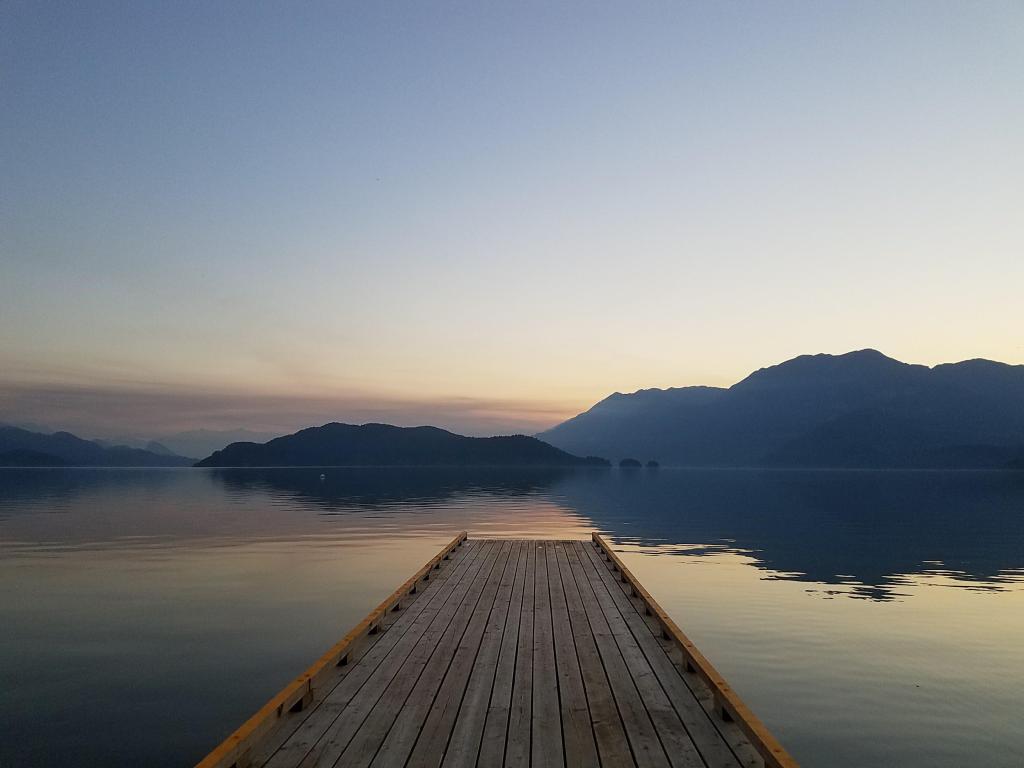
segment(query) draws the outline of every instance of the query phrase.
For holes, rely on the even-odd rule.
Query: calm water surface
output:
[[[0,765],[190,766],[362,617],[461,528],[476,536],[587,537],[592,529],[609,535],[635,572],[804,766],[1005,767],[1024,766],[1024,473],[976,472],[562,471],[325,470],[226,470],[0,470]]]

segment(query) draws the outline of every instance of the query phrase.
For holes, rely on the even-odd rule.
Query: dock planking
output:
[[[591,541],[523,540],[470,540],[462,532],[341,641],[198,764],[197,768],[430,768],[472,766],[725,768],[797,768],[793,760],[596,533]]]

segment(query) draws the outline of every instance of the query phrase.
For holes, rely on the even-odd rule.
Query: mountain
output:
[[[537,436],[566,451],[615,456],[640,456],[671,464],[697,466],[887,467],[1001,467],[1024,454],[1024,368],[980,359],[929,367],[903,363],[870,349],[839,355],[805,355],[755,372],[730,388],[695,387],[642,390],[632,394],[616,393],[579,415]]]
[[[37,451],[25,449],[12,449],[0,453],[0,467],[44,467],[67,466],[67,462],[55,456]]]
[[[5,427],[15,427],[28,431],[46,434],[53,434],[56,430],[48,426],[39,424],[32,422],[14,422],[0,421],[0,428]]]
[[[266,442],[280,434],[257,432],[245,429],[225,430],[215,430],[199,429],[158,436],[152,438],[120,436],[91,440],[104,447],[125,447],[142,449],[156,454],[184,456],[206,456],[234,442]],[[43,431],[21,426],[30,431]]]
[[[105,448],[129,448],[140,449],[162,455],[181,455],[171,450],[161,443],[154,440],[150,440],[134,437],[116,437],[114,438],[91,438],[91,441]]]
[[[606,460],[590,457],[585,459],[562,451],[535,438],[522,435],[484,438],[467,437],[429,426],[405,428],[382,424],[353,425],[332,423],[310,428],[262,444],[247,442],[234,443],[199,462],[197,467],[283,466],[608,466]]]
[[[25,461],[31,461],[33,466],[38,466],[44,460],[54,464],[74,466],[138,467],[147,466],[190,466],[193,460],[185,457],[174,455],[162,455],[148,451],[124,446],[105,446],[93,441],[85,440],[67,432],[57,432],[53,434],[44,434],[13,427],[0,427],[0,453],[15,462],[19,456]]]
[[[154,440],[150,440],[145,444],[144,449],[152,453],[163,456],[172,456],[177,455],[166,446]]]
[[[272,433],[260,432],[244,429],[224,430],[216,430],[198,429],[160,436],[156,438],[164,446],[175,454],[187,456],[206,456],[235,442],[253,442],[262,443],[279,436],[280,433]]]

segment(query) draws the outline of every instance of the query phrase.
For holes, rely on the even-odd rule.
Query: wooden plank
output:
[[[409,634],[413,641],[411,649],[405,641],[373,673],[337,716],[333,724],[299,764],[303,768],[334,765],[341,756],[385,693],[400,697],[396,706],[400,706],[419,673],[417,665],[422,665],[450,627],[456,614],[468,602],[474,605],[480,591],[475,589],[477,572],[491,566],[491,543],[481,542],[473,565],[435,614],[424,618],[429,624],[425,631]],[[405,673],[399,685],[393,685],[403,669]]]
[[[465,553],[461,559],[455,562],[450,572],[432,571],[435,575],[429,582],[420,582],[421,597],[403,613],[391,631],[387,632],[369,652],[354,667],[346,678],[339,683],[309,715],[266,764],[269,768],[291,768],[303,760],[332,726],[340,714],[367,682],[382,674],[379,670],[383,661],[389,658],[404,658],[410,648],[419,640],[434,618],[459,585],[479,563],[479,556],[482,550],[478,543],[466,543],[463,547]]]
[[[739,768],[739,762],[684,682],[650,628],[631,604],[591,545],[579,542],[577,548],[583,558],[589,559],[593,570],[592,583],[622,651],[629,664],[659,733],[674,764],[698,768],[706,764],[715,768]],[[694,732],[700,734],[703,750],[696,746]]]
[[[562,584],[575,647],[588,702],[592,728],[598,751],[602,768],[627,768],[635,765],[619,713],[595,642],[593,638],[577,584],[571,570],[567,554],[569,547],[562,547],[557,549],[557,556],[560,580]]]
[[[706,761],[713,766],[716,761],[728,760],[723,753],[729,750],[743,768],[764,768],[764,760],[737,723],[718,716],[712,691],[695,672],[687,672],[683,654],[630,583],[623,578],[612,562],[596,544],[592,543],[587,549],[592,559],[606,575],[606,580],[613,597],[618,593],[618,601],[629,624],[637,617],[655,637],[655,642],[645,647],[648,638],[639,632],[634,632],[674,704]],[[676,673],[678,680],[671,675],[660,657],[667,657],[670,669]],[[661,653],[654,652],[655,647],[660,648]],[[625,606],[630,606],[634,609],[630,612]],[[682,690],[677,686],[682,680]],[[667,671],[664,675],[658,669]]]
[[[517,641],[516,657],[505,749],[504,768],[528,768],[531,755],[534,610],[536,567],[536,551],[534,546],[527,546],[527,556],[522,608]]]
[[[315,690],[311,702],[301,710],[282,719],[280,726],[269,733],[252,747],[249,754],[249,765],[262,767],[275,753],[296,736],[299,730],[317,711],[347,675],[364,676],[377,665],[374,659],[381,659],[397,643],[412,624],[414,618],[425,608],[437,586],[450,579],[458,579],[460,565],[472,548],[469,543],[453,550],[448,561],[441,560],[442,569],[432,571],[433,576],[429,582],[422,581],[400,604],[392,608],[381,621],[379,631],[365,636],[361,642],[354,645],[344,664],[335,667],[336,676]]]
[[[418,581],[467,538],[467,534],[463,530],[448,545],[381,603],[361,622],[325,653],[310,667],[268,702],[197,764],[197,768],[226,768],[246,759],[253,746],[279,724],[284,715],[310,698],[321,680],[329,676],[333,669],[359,639],[369,633],[387,612],[416,586]]]
[[[272,700],[292,711],[274,711],[211,757],[234,761],[209,768],[357,766],[361,768],[460,768],[464,766],[574,766],[688,768],[796,768],[792,758],[763,741],[751,747],[759,723],[597,534],[592,542],[485,541],[464,544],[462,534],[318,661],[301,686],[298,680]]]
[[[595,545],[584,545],[584,549],[602,576],[609,593],[618,606],[632,633],[706,763],[713,766],[760,765],[761,757],[747,753],[736,755],[720,729],[721,723],[715,722],[685,680],[681,671],[671,659],[663,642],[653,632],[661,629],[653,617],[644,617],[642,600],[632,594],[632,586],[615,577],[609,563],[603,559]],[[753,748],[747,743],[748,750],[753,753]],[[755,760],[752,764],[749,758],[754,756]]]
[[[549,542],[535,542],[534,549],[536,558],[535,575],[533,665],[531,749],[531,765],[535,768],[561,768],[564,762],[559,683],[556,664],[546,550]]]
[[[524,592],[526,585],[528,550],[529,542],[523,542],[515,575],[515,579],[494,676],[477,763],[481,768],[503,765],[505,752],[517,660],[518,642],[522,611],[524,606]]]
[[[479,651],[485,629],[507,573],[513,546],[510,540],[501,543],[487,584],[454,653],[447,653],[443,647],[434,654],[399,714],[373,762],[377,768],[401,768],[405,765],[436,768],[441,762],[471,673]]]
[[[611,560],[596,543],[592,543],[593,552],[597,554],[596,562],[603,565],[615,586],[623,593],[655,637],[657,644],[662,648],[700,709],[706,716],[743,768],[764,768],[764,760],[739,725],[720,716],[711,688],[691,668],[687,672],[686,659],[682,651],[654,613]],[[698,733],[692,734],[699,748]]]
[[[711,690],[695,671],[687,672],[685,658],[673,641],[664,641],[667,646],[666,651],[679,671],[692,694],[715,725],[723,739],[745,768],[765,768],[763,758],[737,723],[723,718],[716,709],[715,699]],[[654,627],[655,631],[660,631],[660,626]],[[653,621],[648,619],[649,625]]]
[[[665,632],[683,652],[686,662],[711,688],[720,712],[738,724],[761,754],[767,768],[798,768],[798,764],[781,745],[774,736],[725,680],[621,561],[603,538],[595,532],[592,539],[611,560],[623,578],[628,582],[652,613],[657,617]]]
[[[442,765],[448,768],[476,766],[479,755],[501,651],[517,585],[521,584],[520,573],[520,562],[526,543],[521,541],[515,541],[482,639],[478,655],[475,660],[447,747],[444,752]],[[409,766],[419,765],[422,737],[410,760]],[[519,586],[519,598],[521,603],[521,586]],[[432,759],[429,764],[436,764]]]
[[[551,614],[566,765],[575,766],[595,766],[599,764],[594,732],[568,610],[567,600],[559,569],[557,553],[570,543],[566,542],[547,542],[545,546],[547,577],[551,601]]]
[[[414,702],[418,707],[426,696],[425,706],[429,705],[436,687],[434,680],[440,681],[496,569],[498,544],[488,541],[484,546],[488,548],[483,566],[470,584],[464,600],[447,620],[440,636],[434,641],[421,643],[401,665],[386,689],[382,692],[335,764],[341,768],[366,768],[372,761],[388,736],[404,706],[412,694]],[[402,746],[410,736],[413,740],[422,721],[402,718],[396,738]],[[420,678],[425,675],[424,682],[420,685]]]
[[[586,551],[587,545],[582,542],[575,542],[575,548],[583,563],[601,610],[651,719],[673,768],[704,768],[704,762],[632,634],[629,630],[623,617],[604,585],[601,574],[590,560]]]
[[[668,768],[670,764],[646,709],[593,590],[588,569],[581,560],[578,552],[573,546],[567,552],[574,577],[581,596],[593,636],[597,645],[636,763],[643,768],[650,766]]]

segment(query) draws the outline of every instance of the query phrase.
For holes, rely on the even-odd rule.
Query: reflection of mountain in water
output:
[[[452,520],[447,511],[471,500],[475,518],[459,517],[459,525],[488,514],[488,503],[535,498],[592,521],[593,526],[617,539],[660,554],[715,555],[724,550],[748,554],[767,576],[840,586],[844,592],[876,599],[895,598],[903,581],[925,574],[946,572],[969,587],[993,588],[1024,579],[1024,474],[1011,472],[939,472],[716,470],[634,470],[553,468],[262,469],[211,470],[0,470],[0,539],[79,543],[121,537],[232,539],[239,534],[285,537],[317,531],[317,515],[288,515],[287,509],[333,514],[419,510],[441,524]],[[495,504],[495,530],[515,527],[516,504]],[[55,513],[68,513],[56,527],[41,522]],[[224,510],[224,491],[232,503]]]
[[[771,577],[854,587],[851,594],[876,599],[892,599],[907,576],[942,572],[975,587],[994,587],[1020,578],[1013,572],[1024,568],[1024,477],[1009,472],[880,472],[735,470],[645,471],[636,473],[564,469],[420,469],[329,469],[321,481],[319,469],[220,469],[213,475],[240,496],[259,490],[336,513],[352,509],[387,509],[398,505],[441,506],[469,496],[479,500],[540,495],[594,521],[594,526],[617,538],[655,551],[699,556],[728,550],[749,554]]]
[[[213,470],[213,476],[234,492],[246,494],[256,489],[280,495],[292,500],[314,505],[328,511],[336,512],[354,508],[367,509],[383,509],[399,504],[440,505],[457,497],[515,497],[545,493],[557,482],[576,472],[584,475],[607,472],[600,469],[534,468],[423,468],[251,468]]]
[[[1024,477],[1010,472],[871,472],[662,470],[656,473],[615,473],[574,476],[556,487],[564,502],[578,509],[619,540],[658,551],[699,556],[702,550],[677,545],[712,545],[709,554],[721,551],[719,545],[751,555],[773,577],[831,584],[859,584],[852,594],[877,599],[891,599],[906,576],[940,571],[978,588],[1021,580],[1024,567]]]
[[[158,493],[170,493],[180,489],[183,479],[196,476],[188,469],[165,468],[61,468],[4,468],[0,473],[0,519],[17,515],[37,514],[41,511],[56,513],[68,511],[70,505],[83,496],[109,493],[113,497],[139,498]]]

